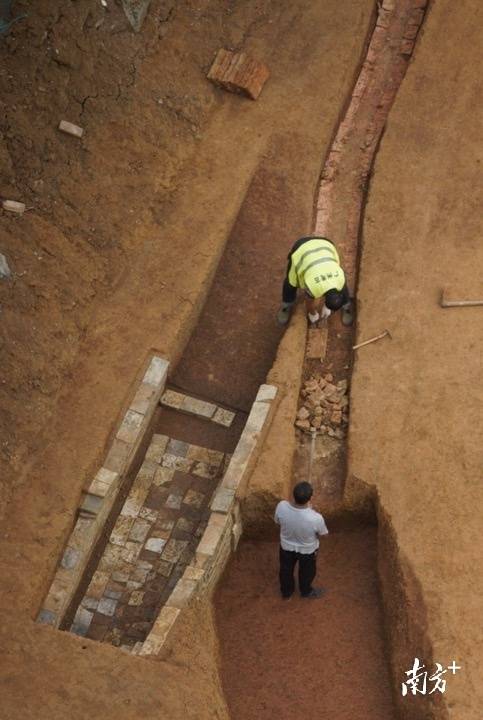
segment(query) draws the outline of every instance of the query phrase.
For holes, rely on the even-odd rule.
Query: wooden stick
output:
[[[387,336],[391,337],[390,333],[387,329],[384,332],[374,337],[353,346],[352,350],[356,350],[366,345],[370,344],[379,340]]]
[[[457,300],[453,301],[445,300],[442,296],[440,303],[442,308],[460,307],[477,306],[483,306],[483,300]]]

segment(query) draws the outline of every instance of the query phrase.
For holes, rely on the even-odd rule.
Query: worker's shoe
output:
[[[353,304],[354,303],[350,302],[342,307],[341,312],[341,321],[344,326],[352,326],[354,317],[353,308]]]
[[[326,589],[322,588],[312,588],[312,589],[309,594],[303,595],[302,594],[302,598],[307,599],[318,599],[322,597],[326,592]]]
[[[294,303],[290,303],[282,302],[281,306],[277,314],[277,320],[280,325],[286,325],[289,321]]]

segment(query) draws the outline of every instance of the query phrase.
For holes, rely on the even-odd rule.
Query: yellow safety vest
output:
[[[306,290],[313,298],[319,298],[331,289],[342,290],[345,283],[345,277],[336,248],[332,243],[325,239],[317,238],[303,243],[291,256],[291,264],[288,276],[289,283],[294,287],[299,287]]]

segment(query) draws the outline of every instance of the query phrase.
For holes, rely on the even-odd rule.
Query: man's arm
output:
[[[274,516],[274,520],[276,524],[280,524],[279,513],[278,515],[279,511],[280,503],[278,503],[275,510]]]
[[[314,315],[315,313],[319,312],[320,303],[320,299],[316,299],[307,295],[305,297],[306,309],[308,314],[310,314]]]
[[[322,515],[319,514],[319,517],[317,527],[317,534],[320,536],[329,534],[325,521]]]

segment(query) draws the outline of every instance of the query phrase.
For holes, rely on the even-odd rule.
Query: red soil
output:
[[[387,659],[385,655],[382,622],[376,571],[376,529],[372,527],[356,527],[349,530],[335,531],[320,543],[316,584],[329,590],[322,600],[310,601],[294,596],[287,602],[281,600],[278,593],[278,542],[242,542],[215,597],[216,615],[221,653],[220,670],[226,698],[232,720],[353,720],[357,718],[376,720],[390,720],[395,717],[392,702]]]

